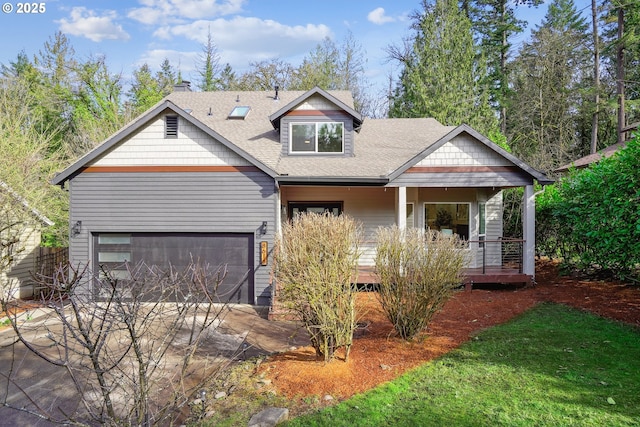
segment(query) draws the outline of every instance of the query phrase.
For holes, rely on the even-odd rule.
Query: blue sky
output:
[[[394,68],[386,59],[384,48],[392,44],[400,45],[403,37],[409,34],[409,14],[420,6],[420,0],[305,0],[136,0],[130,1],[108,0],[50,0],[42,2],[44,9],[38,13],[18,13],[19,2],[1,0],[3,12],[0,16],[0,64],[10,64],[22,50],[32,58],[56,31],[61,31],[68,36],[80,60],[93,55],[105,55],[113,73],[122,73],[127,83],[132,70],[147,62],[155,71],[165,58],[181,70],[184,79],[197,80],[196,64],[209,30],[221,56],[221,64],[230,63],[237,72],[244,72],[251,61],[279,58],[295,65],[328,35],[339,44],[350,30],[366,52],[368,77],[371,82],[381,84]],[[534,24],[540,22],[547,9],[546,4],[536,8],[518,7],[518,17]],[[590,0],[575,0],[578,9],[588,7]]]

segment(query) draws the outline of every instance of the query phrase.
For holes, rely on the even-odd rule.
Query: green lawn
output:
[[[320,412],[292,420],[286,426],[575,426],[640,426],[640,330],[556,304],[543,304],[506,324],[486,330],[458,349],[387,384]]]

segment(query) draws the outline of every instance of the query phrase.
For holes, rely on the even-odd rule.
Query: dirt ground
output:
[[[370,324],[363,334],[355,339],[347,363],[342,357],[328,364],[316,360],[315,351],[310,347],[303,347],[271,357],[262,363],[259,373],[270,379],[277,392],[299,402],[308,401],[310,396],[323,400],[324,396],[329,395],[336,399],[326,403],[333,403],[369,389],[394,378],[408,370],[445,353],[465,342],[480,330],[505,322],[541,302],[556,302],[591,311],[596,314],[640,327],[640,288],[622,283],[558,276],[558,265],[550,261],[541,261],[537,263],[536,285],[529,287],[510,285],[486,287],[476,287],[471,291],[459,291],[435,317],[424,334],[412,342],[404,342],[396,337],[390,324],[384,316],[373,294],[365,293],[359,295],[358,307],[361,314],[360,320]]]
[[[471,291],[458,291],[431,323],[426,332],[409,343],[396,337],[392,327],[382,312],[374,294],[365,292],[359,295],[358,303],[359,321],[368,325],[364,330],[358,331],[347,363],[342,354],[329,364],[316,360],[315,351],[310,347],[299,347],[267,357],[257,364],[251,363],[247,373],[246,390],[241,380],[232,386],[236,390],[227,398],[212,403],[212,412],[229,413],[248,413],[247,402],[260,400],[271,392],[287,398],[290,415],[294,416],[335,403],[395,378],[408,370],[444,354],[468,340],[479,331],[507,321],[541,302],[556,302],[587,310],[599,315],[640,327],[640,287],[611,281],[559,276],[557,264],[547,260],[536,263],[536,286],[502,285],[476,287]],[[253,316],[239,314],[240,318],[253,323],[246,325],[237,319],[229,322],[256,335],[255,345],[265,353],[270,353],[277,344],[287,348],[291,345],[306,345],[302,336],[294,343],[289,339],[296,325],[283,325]],[[27,305],[18,307],[19,311],[33,308]],[[256,381],[269,386],[256,386]],[[0,329],[8,327],[0,323]],[[229,381],[223,377],[220,381]]]

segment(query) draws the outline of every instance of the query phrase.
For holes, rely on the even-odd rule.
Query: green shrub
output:
[[[379,228],[377,232],[377,251],[375,264],[379,282],[379,297],[383,310],[402,339],[410,339],[425,328],[433,316],[451,296],[453,291],[461,282],[461,273],[465,263],[464,244],[457,236],[446,236],[436,231],[425,231],[413,228],[403,231],[394,226],[389,228]]]
[[[538,199],[536,215],[538,216],[538,228],[545,231],[547,241],[556,245],[555,251],[567,262],[575,263],[580,268],[595,267],[609,271],[621,277],[637,277],[637,270],[640,263],[640,140],[637,136],[627,143],[627,147],[611,157],[602,160],[586,169],[574,170]]]
[[[315,349],[318,356],[329,362],[338,348],[345,347],[345,359],[348,359],[349,352],[356,323],[355,316],[355,299],[357,291],[351,280],[356,275],[359,255],[360,227],[355,221],[346,215],[336,216],[329,214],[306,213],[298,216],[292,221],[283,226],[282,238],[276,244],[277,250],[275,254],[275,272],[277,283],[277,300],[288,310],[299,318],[310,336],[311,344]]]

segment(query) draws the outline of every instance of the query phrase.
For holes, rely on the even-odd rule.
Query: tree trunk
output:
[[[600,93],[600,78],[599,55],[599,42],[597,18],[597,0],[592,0],[592,16],[593,32],[594,54],[594,90],[595,94],[594,101],[594,110],[592,122],[592,131],[591,138],[590,153],[593,154],[597,152],[598,130],[599,113]]]
[[[621,5],[618,11],[618,35],[617,58],[617,86],[618,108],[618,118],[617,133],[618,137],[617,142],[620,143],[624,141],[624,134],[623,129],[625,126],[625,90],[624,79],[625,75],[624,62],[624,44],[623,40],[624,30],[624,10]]]
[[[500,95],[502,99],[500,101],[501,106],[500,111],[500,121],[501,131],[503,135],[507,135],[507,110],[505,104],[505,91],[508,83],[506,66],[508,45],[507,35],[507,31],[502,31],[502,47],[500,55],[500,62],[501,82]],[[502,2],[502,22],[506,21],[507,9],[506,2]]]

